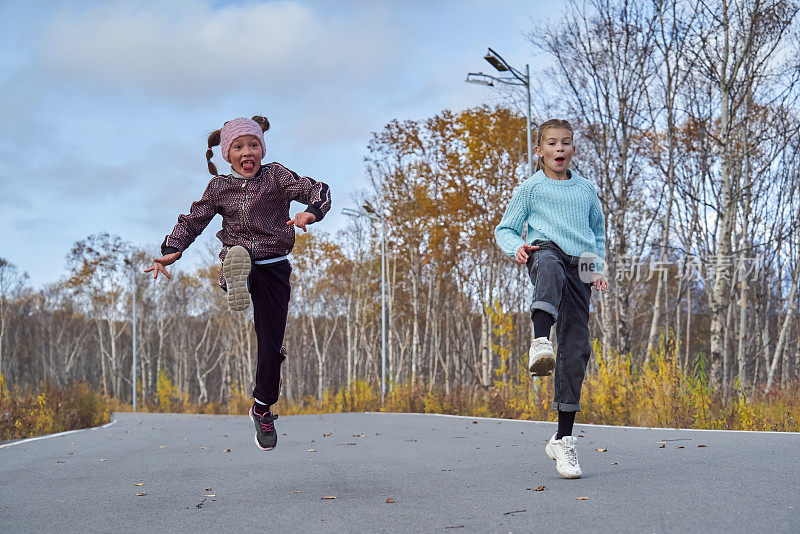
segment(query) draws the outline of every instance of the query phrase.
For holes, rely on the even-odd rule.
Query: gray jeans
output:
[[[565,254],[554,242],[537,240],[531,244],[542,247],[530,254],[527,264],[527,268],[534,287],[534,293],[531,314],[536,310],[542,310],[551,314],[556,322],[557,342],[557,354],[554,381],[554,400],[551,409],[569,412],[580,411],[580,393],[591,351],[588,326],[591,291],[591,284],[582,282],[579,277],[578,267],[579,257]]]

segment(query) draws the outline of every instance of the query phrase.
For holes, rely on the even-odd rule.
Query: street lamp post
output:
[[[489,86],[494,86],[494,82],[502,83],[508,85],[524,86],[526,88],[527,100],[527,146],[528,168],[528,177],[533,174],[532,141],[531,135],[532,127],[530,78],[529,65],[525,64],[525,74],[510,65],[496,52],[489,47],[484,59],[488,62],[499,72],[508,72],[514,77],[498,77],[482,73],[468,73],[465,82]]]
[[[137,378],[136,373],[137,361],[137,318],[136,295],[136,287],[135,283],[133,289],[132,316],[132,370],[133,396],[132,409],[134,414],[136,412],[137,390]]]
[[[364,202],[362,206],[363,211],[346,208],[341,211],[346,215],[354,218],[361,217],[366,217],[380,220],[381,224],[381,232],[382,236],[381,243],[381,326],[382,331],[381,342],[381,399],[383,404],[385,399],[386,381],[386,347],[387,343],[386,320],[386,223],[384,214],[375,210],[369,202]]]
[[[124,261],[127,266],[131,268],[130,275],[131,273],[132,315],[132,411],[136,414],[137,392],[137,378],[136,374],[137,362],[137,303],[136,298],[137,288],[136,277],[138,273],[135,263],[132,258],[126,258]]]

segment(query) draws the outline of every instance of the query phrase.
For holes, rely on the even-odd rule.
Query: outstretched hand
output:
[[[599,273],[595,273],[593,276],[593,280],[592,285],[595,290],[600,291],[604,291],[609,288],[609,284],[607,280]]]
[[[296,214],[294,218],[286,222],[287,227],[293,225],[302,229],[305,233],[307,230],[305,225],[310,224],[316,221],[316,217],[312,213],[306,212],[301,212]]]
[[[516,253],[515,260],[519,263],[523,264],[527,263],[530,253],[541,248],[538,246],[527,244],[523,244]]]
[[[160,272],[170,280],[170,276],[166,270],[165,267],[177,261],[181,256],[181,252],[177,252],[164,255],[160,258],[154,259],[154,265],[144,271],[146,273],[153,272],[153,277],[155,280]]]

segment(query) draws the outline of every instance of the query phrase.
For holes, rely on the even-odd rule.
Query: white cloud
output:
[[[356,80],[374,76],[389,67],[385,59],[394,42],[392,27],[378,11],[361,10],[361,14],[345,17],[323,16],[308,5],[289,1],[262,4],[215,7],[198,0],[183,0],[176,2],[102,4],[77,12],[73,9],[56,13],[45,28],[36,59],[50,73],[112,90],[129,89],[172,98],[176,95],[189,99],[205,98],[225,92],[260,89],[268,94],[297,94],[310,85],[338,87]]]

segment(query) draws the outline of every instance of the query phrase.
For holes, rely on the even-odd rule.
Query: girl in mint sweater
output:
[[[552,436],[546,448],[547,455],[556,461],[557,471],[566,478],[580,478],[582,474],[575,448],[577,440],[572,434],[575,413],[580,410],[580,393],[591,351],[588,326],[591,288],[601,291],[608,289],[608,283],[603,276],[605,252],[605,230],[602,209],[593,183],[569,170],[570,161],[575,152],[572,126],[565,120],[551,119],[540,125],[536,149],[538,157],[538,171],[523,183],[515,193],[495,233],[497,244],[519,263],[526,264],[534,289],[534,296],[531,308],[534,337],[529,353],[529,369],[533,376],[549,376],[555,368],[553,409],[558,411],[558,432]],[[551,327],[555,322],[558,339],[558,359],[549,338]],[[522,236],[524,222],[528,224],[527,243]]]

